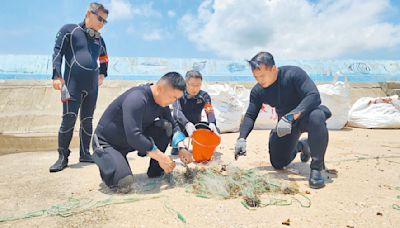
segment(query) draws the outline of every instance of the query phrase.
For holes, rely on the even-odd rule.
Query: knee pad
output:
[[[280,170],[282,169],[289,164],[290,164],[291,160],[289,160],[282,158],[278,156],[271,156],[271,152],[270,155],[270,160],[271,164],[274,168],[275,169]]]
[[[62,122],[61,127],[59,132],[62,133],[66,133],[73,130],[74,128],[77,116],[75,113],[67,113],[62,116]]]
[[[318,109],[311,111],[309,118],[309,123],[314,125],[318,125],[325,124],[326,118],[326,116],[323,110],[319,109]]]
[[[271,161],[271,163],[274,169],[278,170],[282,170],[286,165],[282,165],[284,164],[280,162],[275,162]]]
[[[319,109],[320,108],[324,113],[327,120],[328,119],[332,116],[332,114],[328,107],[324,105],[320,105]]]

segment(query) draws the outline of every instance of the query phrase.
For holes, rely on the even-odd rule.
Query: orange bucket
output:
[[[211,160],[216,148],[220,143],[221,139],[218,135],[211,131],[207,129],[198,129],[193,133],[192,138],[192,144],[193,148],[192,149],[193,157],[196,162],[202,162]]]

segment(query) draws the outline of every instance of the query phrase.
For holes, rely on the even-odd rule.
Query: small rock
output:
[[[378,216],[382,216],[384,215],[380,212],[377,212],[376,215]]]
[[[284,221],[283,220],[282,225],[290,226],[290,219],[288,219]]]

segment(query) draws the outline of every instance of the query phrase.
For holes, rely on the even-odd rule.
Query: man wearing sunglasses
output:
[[[53,73],[52,77],[54,89],[61,90],[61,100],[63,104],[63,113],[61,126],[58,133],[58,160],[50,168],[50,172],[57,172],[62,170],[67,167],[70,153],[69,147],[73,135],[73,131],[79,110],[80,110],[80,156],[79,161],[94,163],[89,152],[89,145],[92,135],[92,121],[98,94],[98,87],[102,84],[104,79],[107,75],[108,59],[105,43],[99,32],[107,21],[108,11],[102,4],[96,3],[91,3],[87,11],[83,22],[79,24],[68,24],[63,26],[57,34],[53,57]],[[62,75],[61,69],[63,58],[65,59],[65,69]]]
[[[273,56],[267,52],[260,52],[249,61],[250,66],[257,83],[251,91],[249,105],[241,126],[240,127],[240,135],[235,145],[235,158],[246,153],[246,139],[253,128],[256,119],[263,103],[276,108],[279,119],[276,128],[271,131],[269,139],[269,149],[270,161],[273,167],[277,169],[281,169],[290,164],[296,156],[296,152],[301,152],[301,162],[307,162],[311,157],[312,159],[310,166],[311,169],[309,181],[310,188],[322,188],[326,184],[320,172],[324,169],[324,158],[328,142],[328,131],[326,125],[326,121],[331,115],[330,110],[325,106],[321,105],[321,101],[319,92],[315,84],[310,78],[305,71],[298,67],[294,66],[282,66],[278,68],[275,64]],[[299,141],[301,134],[307,132],[308,134],[308,139]]]

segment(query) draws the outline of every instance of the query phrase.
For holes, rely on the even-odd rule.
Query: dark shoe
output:
[[[118,181],[117,187],[116,191],[119,193],[125,194],[130,192],[133,188],[133,184],[134,180],[132,175],[129,175],[125,177]]]
[[[179,152],[178,148],[172,148],[171,153],[171,155],[178,155],[179,153]]]
[[[92,160],[92,155],[88,152],[82,154],[81,152],[79,160],[81,162],[94,163],[93,158]]]
[[[308,142],[308,140],[307,139],[303,139],[298,142],[300,145],[298,146],[302,149],[299,150],[300,153],[301,151],[301,153],[300,157],[302,162],[308,162],[310,160],[311,156],[310,148]]]
[[[157,170],[149,169],[147,172],[148,177],[151,178],[156,178],[160,177],[164,175],[164,171],[161,169],[162,170]]]
[[[70,150],[68,148],[67,150],[63,149],[58,149],[59,156],[58,159],[49,169],[50,172],[57,172],[61,171],[67,167],[68,165],[68,158],[70,154]]]
[[[310,187],[314,189],[318,189],[324,187],[325,185],[325,181],[321,174],[321,171],[317,170],[311,170],[310,175],[309,183]]]

